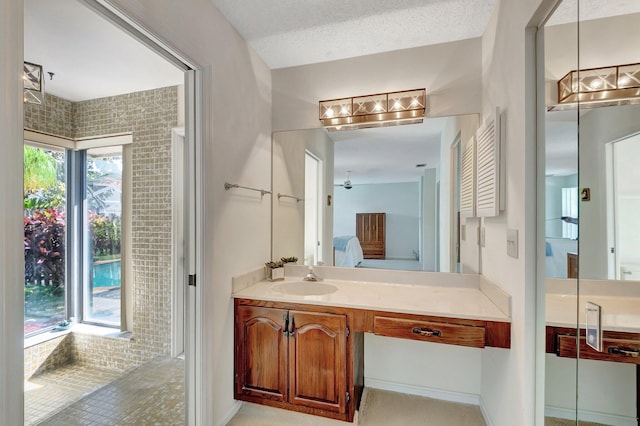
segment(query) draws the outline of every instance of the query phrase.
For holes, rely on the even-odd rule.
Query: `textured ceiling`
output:
[[[477,37],[482,36],[497,0],[280,0],[276,2],[261,0],[211,0],[268,65],[273,69],[340,59]]]
[[[640,12],[640,1],[636,0],[579,0],[579,11],[578,8],[578,0],[563,0],[548,21],[546,25],[555,25],[576,22],[576,17],[579,16],[581,21],[597,19]]]

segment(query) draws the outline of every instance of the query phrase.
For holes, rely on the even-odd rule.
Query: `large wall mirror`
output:
[[[273,191],[272,258],[296,256],[299,264],[315,265],[320,264],[348,267],[478,273],[479,262],[477,218],[459,218],[458,179],[460,145],[474,136],[479,124],[478,114],[452,117],[429,118],[418,124],[330,132],[322,128],[274,133],[272,141],[272,187]]]
[[[640,98],[636,97],[640,89],[628,89],[623,100],[610,98],[619,88],[640,86],[640,56],[637,47],[640,43],[640,4],[636,2],[563,0],[543,28],[546,93],[545,130],[545,231],[546,347],[545,413],[551,424],[562,424],[558,418],[568,420],[573,424],[584,421],[612,425],[636,425],[640,410],[640,361],[640,227],[637,217],[640,205]],[[584,93],[578,103],[562,103],[563,91],[579,90]],[[588,323],[601,325],[601,333],[586,331]],[[573,70],[580,70],[568,80],[562,79]],[[560,80],[568,82],[566,86],[558,85]],[[578,332],[584,336],[577,341]]]

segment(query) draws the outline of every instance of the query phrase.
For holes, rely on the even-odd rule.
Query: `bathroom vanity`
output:
[[[576,359],[579,345],[579,358],[584,359],[640,364],[640,287],[637,282],[631,281],[597,280],[581,279],[580,284],[580,298],[576,294],[576,280],[566,279],[546,279],[546,352],[559,356]],[[602,351],[597,351],[587,345],[585,339],[585,304],[588,301],[601,305]],[[580,324],[580,341],[576,339],[578,320]],[[580,312],[576,312],[576,307],[580,307]]]
[[[234,288],[235,330],[235,399],[243,400],[352,422],[364,388],[364,333],[443,344],[482,348],[486,347],[509,348],[511,323],[508,312],[509,298],[477,276],[454,274],[353,271],[360,280],[345,279],[340,268],[325,268],[319,273],[326,278],[317,283],[302,281],[303,270],[300,266],[287,269],[287,280],[278,282],[260,281],[241,289]]]

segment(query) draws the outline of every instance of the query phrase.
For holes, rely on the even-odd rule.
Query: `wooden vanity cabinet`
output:
[[[352,422],[364,389],[364,333],[373,333],[383,336],[480,348],[486,347],[510,348],[510,323],[466,318],[441,317],[395,312],[331,306],[301,304],[290,302],[236,298],[235,303],[235,378],[234,395],[236,399]]]
[[[235,399],[265,404],[350,421],[352,420],[354,410],[348,410],[349,386],[353,387],[353,380],[348,380],[348,349],[347,316],[342,314],[306,311],[265,306],[249,306],[236,304],[235,359]]]
[[[287,310],[246,306],[239,306],[236,312],[236,335],[238,339],[236,343],[236,394],[252,397],[264,398],[282,402],[287,401],[288,375],[288,330],[286,325]]]
[[[618,362],[636,364],[640,365],[640,333],[624,332],[604,330],[603,335],[603,350],[599,352],[588,346],[585,339],[585,330],[581,328],[579,341],[580,349],[580,359],[588,359],[613,362]],[[576,329],[574,328],[547,326],[546,331],[546,353],[554,353],[558,356],[576,359],[578,352],[577,348],[578,344],[576,337]]]

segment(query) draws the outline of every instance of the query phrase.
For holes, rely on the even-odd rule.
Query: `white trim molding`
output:
[[[459,403],[468,404],[480,406],[480,395],[445,390],[421,386],[387,381],[365,377],[365,387],[414,395],[440,400]]]

